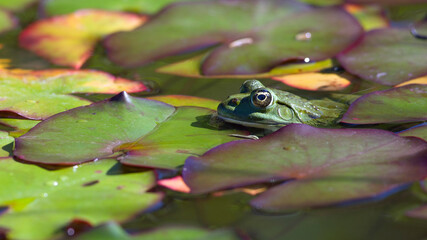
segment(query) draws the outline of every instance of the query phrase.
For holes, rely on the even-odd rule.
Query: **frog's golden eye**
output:
[[[260,90],[255,90],[252,95],[252,99],[251,99],[254,106],[261,108],[265,108],[269,106],[272,103],[273,99],[273,98],[270,92],[264,89],[258,89]]]

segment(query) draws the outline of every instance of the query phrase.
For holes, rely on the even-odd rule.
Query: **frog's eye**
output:
[[[252,95],[252,99],[251,99],[254,106],[261,108],[265,108],[269,106],[272,103],[273,99],[273,98],[270,92],[264,89],[258,89],[260,90],[255,90]]]

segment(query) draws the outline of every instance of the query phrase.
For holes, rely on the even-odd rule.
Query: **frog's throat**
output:
[[[227,122],[240,125],[247,127],[257,128],[268,129],[276,129],[284,126],[287,124],[271,123],[272,124],[265,123],[261,124],[261,123],[248,122],[234,119],[218,115],[218,119],[219,118]]]

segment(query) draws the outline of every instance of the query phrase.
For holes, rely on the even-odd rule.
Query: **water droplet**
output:
[[[309,32],[302,32],[298,33],[295,37],[295,39],[298,41],[306,41],[311,39],[312,38],[312,34]]]
[[[304,57],[304,62],[306,63],[310,62],[310,58],[306,57],[305,59]]]
[[[100,159],[96,158],[92,161],[96,162]]]
[[[229,43],[228,47],[231,48],[240,47],[244,45],[252,44],[253,43],[253,39],[251,38],[241,38],[243,39],[239,39],[234,41],[230,43]]]
[[[49,181],[45,183],[47,184],[45,185],[52,186],[58,186],[58,182],[56,181]]]
[[[74,236],[75,232],[76,231],[72,228],[68,228],[67,231],[67,235],[70,236]]]
[[[378,73],[376,76],[376,78],[380,78],[385,76],[388,74],[384,72],[380,72],[382,73]]]
[[[48,197],[48,193],[44,193],[40,196],[44,197]]]
[[[76,166],[73,166],[73,172],[76,172],[79,166],[78,165],[74,165]]]

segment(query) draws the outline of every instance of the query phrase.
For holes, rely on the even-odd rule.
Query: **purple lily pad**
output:
[[[349,50],[338,55],[338,60],[346,70],[364,79],[387,85],[395,85],[417,77],[422,76],[427,74],[427,41],[416,38],[411,33],[409,29],[385,28],[368,32],[360,42],[360,43]]]
[[[317,8],[304,4],[292,1],[276,0],[271,1],[249,0],[242,0],[228,1],[223,0],[173,4],[162,11],[143,26],[133,31],[117,33],[108,37],[104,43],[108,50],[110,59],[123,66],[138,66],[163,57],[220,44],[206,58],[202,64],[202,71],[205,75],[250,74],[264,72],[288,60],[303,60],[308,58],[315,61],[332,57],[348,47],[359,38],[363,31],[356,19],[339,7]]]
[[[365,95],[353,102],[341,120],[341,122],[356,124],[390,123],[393,122],[403,122],[422,121],[427,120],[427,85],[412,84],[387,90],[373,92]]]
[[[376,197],[381,197],[412,182],[423,179],[427,174],[427,143],[421,139],[408,137],[401,137],[388,131],[368,129],[322,129],[300,124],[291,124],[272,134],[259,140],[248,140],[234,141],[212,149],[200,157],[189,157],[186,161],[183,172],[183,178],[193,193],[205,193],[221,189],[248,185],[256,183],[281,181],[290,180],[268,190],[252,200],[251,204],[257,208],[273,212],[308,207],[316,207]]]

